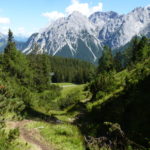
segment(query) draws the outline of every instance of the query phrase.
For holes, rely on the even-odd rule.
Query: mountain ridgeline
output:
[[[35,43],[37,44],[39,48],[37,52],[41,54],[45,53],[54,56],[62,56],[66,57],[77,58],[94,63],[97,63],[99,58],[102,54],[102,50],[104,45],[106,45],[113,49],[116,49],[126,44],[135,36],[140,36],[142,35],[149,36],[150,20],[150,7],[149,6],[145,7],[140,7],[135,9],[128,14],[120,15],[113,11],[107,12],[97,12],[88,17],[84,16],[78,12],[74,12],[67,17],[59,19],[54,22],[49,26],[42,31],[43,32],[33,34],[29,39],[23,52],[27,54],[32,53]]]
[[[149,33],[150,25],[150,6],[145,7],[140,7],[135,9],[127,14],[121,15],[117,13],[112,11],[106,12],[96,12],[87,17],[78,12],[74,12],[68,16],[57,20],[52,23],[47,27],[40,32],[32,34],[26,42],[16,42],[17,48],[21,50],[26,54],[33,53],[35,48],[35,44],[38,45],[38,49],[36,50],[36,54],[48,54],[54,56],[61,56],[69,58],[75,58],[90,62],[97,64],[100,57],[101,57],[103,48],[105,45],[109,46],[113,50],[118,49],[123,46],[127,44],[135,36],[139,36],[139,37],[144,35],[148,37],[150,36],[150,31]],[[6,45],[7,41],[6,37],[2,33],[0,36],[0,50],[2,51]]]

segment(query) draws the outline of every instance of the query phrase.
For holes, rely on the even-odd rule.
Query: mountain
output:
[[[112,21],[113,20],[119,16],[116,12],[111,11],[109,12],[96,12],[89,17],[89,20],[93,23],[95,24],[97,33],[97,36],[99,36],[99,31],[101,31],[104,27],[104,26],[108,24],[108,22]]]
[[[15,41],[17,49],[22,51],[23,50],[26,48],[27,44],[26,42],[22,41]]]
[[[74,12],[67,17],[63,18],[57,20],[53,23],[47,28],[42,31],[43,32],[33,34],[28,40],[26,44],[26,48],[22,51],[27,54],[33,52],[34,46],[36,42],[39,48],[36,53],[46,53],[54,56],[55,55],[67,57],[72,57],[81,59],[92,62],[96,62],[101,55],[103,45],[107,45],[113,49],[117,49],[122,46],[128,43],[133,37],[137,35],[139,36],[143,35],[150,36],[150,6],[146,7],[140,7],[135,9],[128,14],[120,15],[117,13],[112,11],[106,12],[96,12],[88,18],[84,16],[78,12]]]
[[[16,41],[25,42],[28,40],[28,37],[26,37],[22,35],[15,35],[14,38]]]
[[[25,38],[17,37],[15,35],[15,41],[17,49],[22,50],[25,48],[27,43],[23,40],[25,40]],[[4,52],[3,51],[7,43],[7,36],[1,33],[0,34],[0,52]]]
[[[124,45],[130,41],[134,36],[139,35],[137,36],[144,35],[150,35],[149,28],[150,30],[150,6],[146,7],[140,7],[135,9],[129,13],[125,15],[118,15],[117,13],[113,12],[109,12],[105,13],[103,12],[99,12],[92,14],[89,18],[99,29],[98,34],[98,38],[102,41],[103,45],[108,45],[112,48],[114,49]]]
[[[101,41],[97,38],[97,34],[95,26],[89,19],[78,12],[74,12],[66,18],[62,18],[56,21],[43,31],[44,32],[34,34],[29,38],[27,46],[23,52],[28,53],[32,52],[34,43],[37,43],[39,46],[39,52],[37,53],[47,53],[51,55],[55,55],[67,57],[72,57],[82,59],[88,61],[94,62],[97,61],[97,58],[100,57],[102,49],[101,45]]]
[[[3,50],[6,44],[7,40],[6,36],[4,34],[0,33],[0,52]]]

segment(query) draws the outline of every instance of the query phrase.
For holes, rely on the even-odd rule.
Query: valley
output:
[[[150,6],[145,6],[143,2],[141,7],[131,7],[129,11],[123,14],[112,11],[102,11],[103,3],[99,2],[98,6],[92,6],[92,0],[91,4],[77,0],[72,0],[70,5],[62,13],[57,11],[42,13],[38,18],[35,13],[41,13],[44,4],[43,12],[53,6],[57,0],[52,3],[46,0],[44,2],[32,0],[27,4],[27,1],[17,2],[12,2],[9,0],[10,4],[6,6],[15,12],[8,13],[14,16],[12,20],[1,16],[5,12],[0,7],[0,109],[0,150],[150,150],[150,65]],[[38,30],[36,29],[44,24],[44,20],[40,17],[44,17],[48,18],[48,26]],[[5,31],[9,25],[15,32],[14,34],[10,28],[7,36]],[[64,2],[59,1],[60,10]],[[22,25],[22,28],[21,23],[28,28],[28,32]],[[27,8],[21,10],[24,6]],[[58,8],[58,4],[54,8]],[[115,7],[119,7],[118,3]]]

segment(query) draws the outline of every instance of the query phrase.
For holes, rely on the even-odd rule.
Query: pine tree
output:
[[[13,42],[13,37],[14,39],[12,31],[9,29],[8,34],[8,42]]]
[[[135,62],[137,60],[138,50],[139,39],[136,35],[135,39],[134,37],[132,41],[133,41],[132,49],[131,50],[131,62]]]
[[[114,66],[113,68],[113,58],[111,50],[109,47],[105,46],[103,50],[103,54],[101,58],[99,60],[98,73],[104,72],[104,71],[108,72],[112,70],[113,70]]]
[[[15,45],[13,34],[11,30],[9,29],[8,35],[8,39],[7,44],[4,50],[4,54],[8,54],[11,55],[11,53],[15,52],[16,48],[16,43]],[[13,54],[12,53],[12,55],[13,55]]]
[[[39,55],[29,55],[28,57],[30,61],[30,66],[32,69],[34,73],[33,80],[34,80],[34,84],[36,89],[41,92],[42,91],[46,89],[48,89],[49,86],[51,81],[51,74],[50,76],[51,70],[51,65],[47,55],[43,55],[37,54]]]
[[[123,66],[122,68],[122,61],[123,57],[121,52],[119,50],[119,53],[118,51],[114,57],[114,66],[116,70],[117,72],[118,70],[118,72],[122,70]]]
[[[140,41],[138,45],[138,49],[136,53],[136,61],[140,61],[147,58],[148,57],[149,57],[150,50],[150,46],[149,41],[145,36],[143,36]]]
[[[26,85],[32,84],[29,82],[33,80],[31,80],[32,72],[29,67],[29,64],[26,58],[26,56],[16,49],[16,45],[14,41],[13,40],[13,34],[11,30],[9,30],[8,35],[8,40],[5,50],[4,48],[3,63],[3,68],[4,72],[6,72],[10,77],[14,77],[15,78],[19,81],[20,81],[20,84],[24,85],[28,86]]]

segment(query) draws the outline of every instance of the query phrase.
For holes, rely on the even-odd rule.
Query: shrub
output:
[[[10,142],[14,140],[20,135],[19,130],[20,129],[16,128],[9,131],[8,139]]]
[[[77,91],[74,91],[69,94],[64,98],[59,99],[58,104],[61,110],[62,109],[63,109],[69,106],[77,103],[78,102],[79,102],[81,95],[81,91],[79,90],[75,90]]]
[[[115,81],[114,74],[113,72],[108,72],[110,73],[104,72],[100,74],[99,73],[98,77],[89,84],[89,88],[90,90],[93,95],[93,99],[98,99],[103,97],[103,95],[104,97],[106,92],[108,95],[108,93],[113,91],[116,87],[117,86]]]

